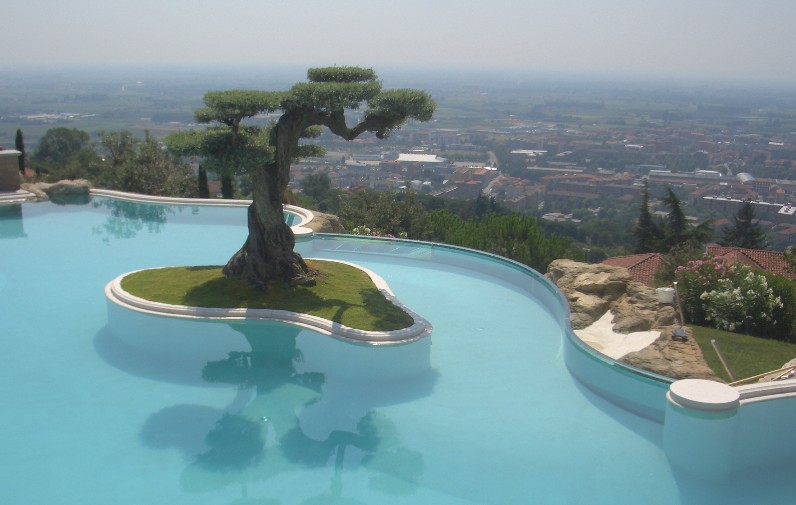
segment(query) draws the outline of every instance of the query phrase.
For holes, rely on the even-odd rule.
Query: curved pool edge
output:
[[[197,205],[223,207],[247,207],[252,204],[252,200],[248,200],[174,197],[147,195],[112,190],[92,188],[89,193],[93,196],[108,197],[127,201],[170,205]],[[290,226],[297,241],[309,240],[315,232],[307,226],[315,217],[313,211],[289,204],[283,204],[283,210],[299,217],[299,223]]]
[[[274,321],[309,329],[319,333],[352,343],[370,345],[397,345],[410,343],[429,336],[433,329],[431,324],[424,318],[401,303],[392,292],[384,279],[373,272],[353,263],[335,260],[323,260],[343,263],[361,270],[367,274],[385,298],[408,314],[413,318],[414,322],[410,327],[389,331],[368,331],[354,328],[316,316],[283,310],[240,308],[211,308],[169,304],[155,302],[132,295],[121,287],[121,281],[127,276],[138,271],[151,270],[144,269],[122,274],[105,285],[104,292],[109,301],[121,307],[142,313],[167,317],[192,319],[229,321],[252,320]]]
[[[520,262],[495,254],[460,246],[398,238],[355,236],[355,240],[350,236],[328,233],[316,233],[315,238],[341,241],[349,239],[364,242],[382,242],[398,247],[402,244],[420,244],[429,249],[431,256],[435,250],[447,250],[465,253],[459,261],[459,266],[466,268],[475,268],[476,264],[466,258],[488,258],[508,266],[513,270],[521,272],[522,276],[514,275],[510,272],[502,276],[495,272],[490,273],[526,291],[549,311],[558,322],[562,330],[562,341],[564,362],[570,374],[590,391],[625,410],[659,423],[663,422],[666,409],[666,394],[670,386],[676,379],[641,369],[612,358],[587,345],[575,333],[571,325],[571,310],[565,295],[553,282],[540,272]],[[365,246],[348,252],[373,253]],[[529,284],[527,277],[535,281]],[[416,256],[420,261],[424,258]]]
[[[535,280],[537,284],[529,286],[514,275],[503,279],[525,290],[543,303],[559,322],[563,331],[564,360],[570,374],[591,391],[633,413],[662,423],[666,407],[666,394],[670,385],[675,379],[658,375],[623,363],[607,356],[583,343],[575,334],[571,326],[569,303],[561,290],[541,273],[526,265],[502,256],[461,246],[396,238],[355,236],[356,240],[402,244],[422,244],[427,248],[465,252],[467,256],[487,257],[521,271]],[[249,206],[252,200],[207,199],[161,197],[92,188],[90,194],[133,201],[165,204],[227,206]],[[182,316],[171,311],[171,317],[187,317],[209,319],[275,319],[286,316],[287,322],[332,335],[335,329],[328,320],[324,328],[316,329],[314,322],[298,320],[285,311],[262,318],[255,314],[202,315],[190,310],[185,310]],[[305,226],[315,217],[311,211],[296,206],[284,205],[285,210],[300,216],[300,222],[292,227],[297,241],[306,241],[315,237],[353,239],[352,236],[329,233],[314,232]],[[170,315],[159,310],[149,310],[140,305],[137,310],[163,315]],[[356,337],[337,337],[355,343],[368,343]],[[423,334],[407,339],[397,339],[394,343],[404,343],[419,339]],[[401,304],[400,306],[414,317],[420,317]],[[394,295],[384,293],[389,299],[394,300]]]

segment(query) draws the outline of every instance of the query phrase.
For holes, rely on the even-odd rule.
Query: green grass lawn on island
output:
[[[245,280],[224,278],[220,266],[174,267],[144,270],[127,275],[121,280],[121,287],[128,293],[147,300],[167,304],[214,308],[255,308],[283,310],[316,316],[339,323],[352,328],[370,331],[389,331],[410,327],[414,322],[413,318],[403,310],[385,298],[365,272],[349,265],[330,261],[310,260],[306,264],[318,272],[316,286],[289,286],[280,282],[270,282],[265,291],[254,290]]]

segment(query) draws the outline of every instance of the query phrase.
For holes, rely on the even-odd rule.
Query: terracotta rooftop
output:
[[[649,286],[653,286],[655,275],[663,261],[664,255],[660,253],[643,253],[641,254],[614,257],[605,259],[602,263],[612,266],[622,267],[627,269],[635,281],[642,283]]]
[[[748,265],[755,269],[761,269],[796,281],[796,272],[790,270],[782,252],[721,246],[715,244],[711,244],[706,247],[706,252],[709,256],[722,258],[729,264],[739,263]],[[660,253],[645,253],[641,254],[613,257],[605,259],[602,263],[607,265],[622,267],[627,269],[635,281],[648,285],[653,287],[656,272],[660,267],[665,256]]]
[[[748,265],[755,269],[762,269],[772,273],[778,275],[791,279],[796,279],[796,272],[790,270],[782,252],[765,250],[749,249],[733,247],[721,246],[714,244],[707,245],[707,255],[721,257],[730,264],[739,263]]]

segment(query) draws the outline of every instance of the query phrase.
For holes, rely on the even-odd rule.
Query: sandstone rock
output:
[[[628,354],[619,359],[624,363],[665,376],[677,379],[693,378],[710,380],[722,382],[707,365],[698,344],[692,337],[690,329],[686,328],[688,338],[685,342],[671,339],[672,326],[663,331],[658,339],[643,350]]]
[[[563,259],[553,261],[548,268],[547,276],[563,290],[567,289],[573,291],[590,294],[611,301],[616,299],[623,295],[628,283],[633,280],[626,269],[622,268],[599,264],[592,265]]]
[[[339,217],[335,215],[322,213],[313,210],[314,219],[304,226],[311,229],[316,232],[323,233],[345,233],[345,229],[340,222]]]
[[[570,293],[566,293],[572,316],[572,325],[574,329],[581,329],[587,327],[602,316],[609,308],[610,302],[597,296],[582,293],[575,291],[571,291]]]
[[[23,184],[23,189],[35,194],[37,199],[41,200],[45,200],[49,199],[57,203],[72,203],[76,199],[83,203],[87,201],[91,186],[90,181],[79,179],[77,180],[64,180],[53,183],[42,183]]]
[[[671,340],[671,330],[677,322],[675,309],[671,306],[660,304],[655,289],[634,281],[625,268],[598,264],[588,264],[567,260],[556,260],[550,264],[546,276],[554,282],[565,295],[570,305],[572,328],[576,330],[587,328],[609,311],[613,314],[613,331],[622,334],[650,331],[661,331],[661,337],[642,350],[625,355],[621,360],[636,367],[673,378],[699,378],[718,380],[705,362],[698,344],[690,338],[685,342]]]

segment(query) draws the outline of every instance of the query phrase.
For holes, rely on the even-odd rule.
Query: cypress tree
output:
[[[642,191],[642,200],[640,206],[640,210],[639,217],[633,232],[636,238],[636,245],[635,252],[639,253],[654,252],[661,232],[655,223],[649,208],[649,194],[648,183],[645,179]]]
[[[210,198],[210,195],[208,183],[207,172],[204,168],[200,166],[198,170],[198,190],[199,198]]]
[[[221,174],[221,189],[222,197],[226,199],[234,199],[234,180],[232,175],[226,174]]]
[[[15,142],[15,149],[21,153],[18,160],[20,172],[24,175],[25,163],[26,156],[25,152],[25,148],[22,130],[17,128]]]

